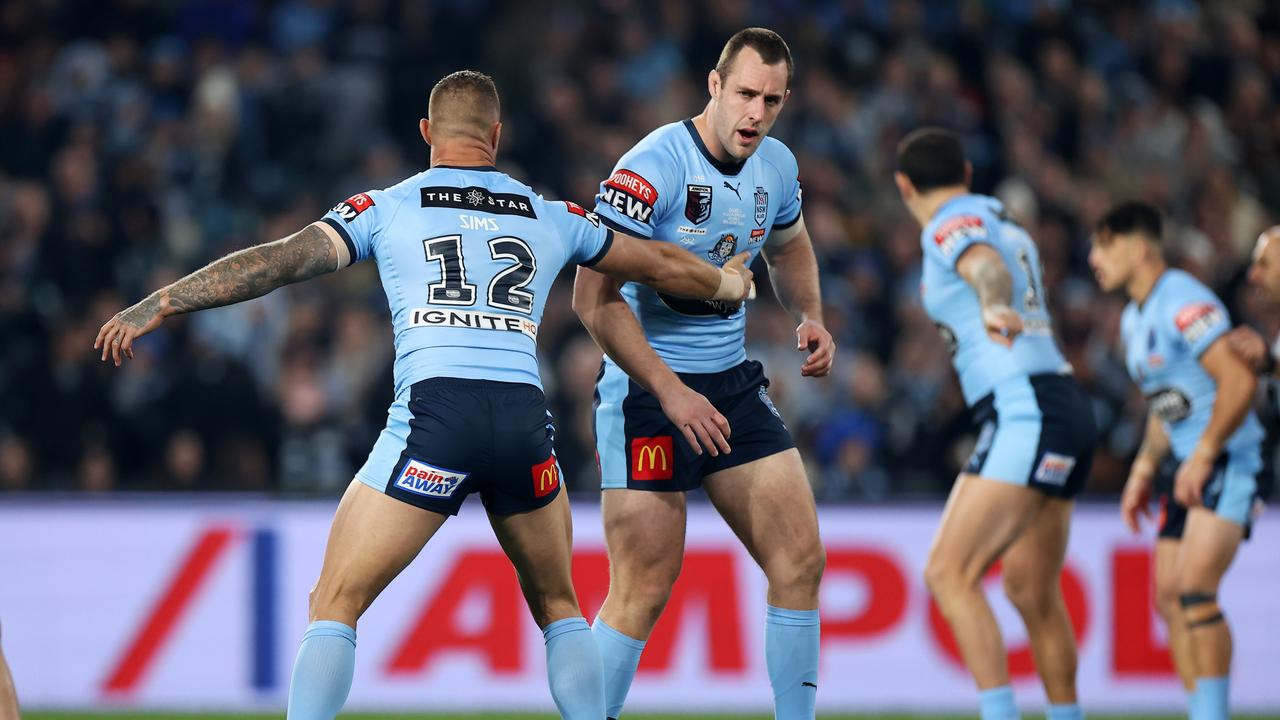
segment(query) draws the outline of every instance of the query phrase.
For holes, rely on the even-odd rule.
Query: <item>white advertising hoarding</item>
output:
[[[333,503],[187,500],[154,502],[8,502],[0,506],[0,628],[21,698],[28,708],[283,708],[293,655],[306,625],[307,592],[318,574]],[[542,638],[525,609],[513,571],[502,555],[478,503],[469,503],[372,607],[359,625],[356,676],[347,708],[437,710],[553,710],[545,682]],[[818,698],[820,710],[971,710],[977,696],[920,576],[940,507],[824,508],[819,515],[829,560],[822,593],[823,639]],[[686,561],[668,609],[650,641],[627,705],[632,710],[767,711],[772,702],[763,657],[764,577],[710,507],[691,507]],[[1164,650],[1164,632],[1150,605],[1150,540],[1124,531],[1114,506],[1084,506],[1077,511],[1063,583],[1080,639],[1080,691],[1087,710],[1182,710],[1183,696]],[[1232,703],[1241,710],[1280,711],[1280,645],[1271,634],[1280,603],[1280,513],[1269,512],[1240,553],[1221,594],[1235,637]],[[583,502],[575,512],[575,581],[589,619],[607,591],[607,567],[597,506]],[[1026,709],[1044,704],[1020,624],[993,575],[988,587],[1008,642],[1016,692]]]

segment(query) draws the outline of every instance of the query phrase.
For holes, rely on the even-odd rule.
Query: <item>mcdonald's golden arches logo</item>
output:
[[[675,461],[671,436],[660,436],[656,437],[634,437],[631,442],[631,480],[669,480],[673,478]]]
[[[547,460],[532,466],[532,475],[534,494],[537,498],[545,497],[555,491],[560,486],[560,476],[556,458],[553,453]]]

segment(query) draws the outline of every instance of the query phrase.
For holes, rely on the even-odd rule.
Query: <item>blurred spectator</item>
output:
[[[746,24],[768,24],[790,41],[798,62],[793,92],[774,132],[797,152],[805,187],[806,220],[818,253],[829,325],[843,351],[836,376],[819,382],[798,377],[792,319],[774,305],[761,271],[762,298],[752,305],[749,344],[776,383],[770,391],[799,443],[824,501],[944,493],[974,439],[942,341],[918,305],[919,237],[890,183],[895,143],[921,123],[942,124],[961,133],[975,168],[975,191],[998,194],[1038,241],[1062,347],[1093,396],[1104,441],[1091,488],[1114,492],[1140,437],[1142,400],[1125,377],[1117,329],[1120,301],[1100,296],[1084,262],[1091,225],[1111,201],[1132,196],[1156,202],[1169,212],[1171,259],[1214,286],[1241,320],[1272,327],[1280,320],[1243,290],[1241,270],[1257,232],[1280,217],[1280,17],[1274,3],[1116,2],[688,2],[512,3],[447,0],[192,0],[176,3],[0,0],[0,396],[0,489],[271,489],[333,493],[347,483],[382,426],[390,396],[391,336],[375,268],[367,266],[165,327],[139,344],[137,359],[122,369],[100,367],[88,346],[107,313],[228,250],[284,236],[356,191],[385,186],[425,166],[428,154],[416,131],[432,83],[447,71],[472,66],[497,76],[505,104],[504,167],[549,195],[587,202],[620,153],[656,126],[700,111],[707,74],[725,37]],[[568,309],[568,273],[555,288],[541,332],[561,462],[571,489],[595,487],[591,405],[599,354]]]

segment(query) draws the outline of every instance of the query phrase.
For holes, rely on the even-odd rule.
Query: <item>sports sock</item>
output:
[[[1185,693],[1187,706],[1188,720],[1200,720],[1200,715],[1198,709],[1197,701],[1198,697],[1196,692],[1194,689]]]
[[[1009,685],[1005,685],[980,691],[980,720],[1017,720],[1020,716],[1017,709],[1012,689]]]
[[[1078,703],[1070,704],[1050,704],[1047,709],[1046,720],[1083,720],[1084,715]]]
[[[1229,679],[1226,675],[1219,677],[1203,677],[1197,678],[1193,702],[1193,711],[1197,720],[1229,720],[1229,706],[1228,699]]]
[[[601,720],[604,714],[604,695],[600,654],[586,621],[581,617],[572,617],[553,622],[544,628],[543,633],[546,645],[546,658],[550,691],[562,718],[569,720]]]
[[[766,608],[765,639],[766,663],[774,695],[775,720],[809,720],[815,717],[815,709],[820,642],[819,614],[817,610],[794,610],[778,608],[770,605]]]
[[[287,720],[332,720],[345,703],[352,683],[356,641],[355,629],[340,622],[323,620],[311,623],[304,635],[297,654],[290,683],[287,714]]]
[[[616,718],[620,715],[624,702],[636,673],[645,642],[628,636],[607,625],[598,615],[591,628],[603,663],[606,710],[605,715],[610,718]]]

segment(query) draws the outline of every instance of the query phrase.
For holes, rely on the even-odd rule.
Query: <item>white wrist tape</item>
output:
[[[744,281],[741,275],[736,272],[720,269],[720,284],[712,299],[720,301],[737,301],[742,299],[746,289]]]

